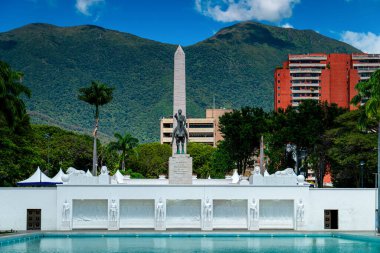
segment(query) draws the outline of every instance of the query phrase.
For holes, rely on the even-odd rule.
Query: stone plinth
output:
[[[191,155],[185,154],[174,154],[173,156],[169,158],[169,184],[192,184],[192,157],[189,156]]]

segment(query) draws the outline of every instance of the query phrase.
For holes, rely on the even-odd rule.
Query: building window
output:
[[[278,103],[280,103],[280,100],[278,100]]]
[[[213,133],[211,132],[207,132],[209,133],[189,133],[189,137],[213,137]]]
[[[280,80],[278,80],[278,83],[280,83]]]
[[[173,124],[171,123],[164,123],[163,126],[165,128],[173,128]]]
[[[280,90],[280,86],[278,86],[278,90]]]
[[[278,76],[280,76],[280,73],[278,73]]]
[[[280,94],[277,95],[280,96]]]
[[[213,123],[190,123],[189,126],[189,128],[212,128],[214,127]]]

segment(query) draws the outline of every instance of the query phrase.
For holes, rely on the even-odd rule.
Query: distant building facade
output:
[[[287,61],[283,63],[282,68],[276,68],[274,76],[274,110],[281,108],[285,109],[289,106],[297,107],[303,101],[307,99],[312,99],[320,101],[326,101],[329,103],[335,103],[341,107],[353,109],[356,108],[350,104],[350,100],[357,94],[355,90],[355,85],[362,80],[368,80],[371,74],[378,69],[380,69],[380,54],[340,54],[336,53],[332,54],[311,54],[289,55]]]
[[[187,118],[187,128],[189,135],[189,141],[191,142],[202,143],[210,145],[215,147],[219,141],[223,139],[223,138],[219,129],[219,117],[227,113],[233,111],[229,109],[206,109],[206,118]],[[173,124],[173,118],[162,118],[160,121],[160,140],[161,144],[170,144],[172,140]]]

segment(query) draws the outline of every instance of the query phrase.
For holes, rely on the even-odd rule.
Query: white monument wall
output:
[[[0,230],[26,230],[27,209],[41,209],[41,230],[54,230],[58,227],[56,225],[57,217],[57,204],[56,199],[57,192],[55,187],[32,188],[32,187],[23,188],[19,187],[15,188],[5,187],[0,187]]]
[[[120,228],[144,228],[157,226],[154,221],[156,208],[161,198],[163,205],[163,223],[160,229],[173,228],[181,228],[184,223],[189,227],[207,230],[229,228],[236,228],[257,230],[266,217],[272,217],[271,228],[284,228],[277,219],[293,216],[294,230],[322,231],[330,231],[324,229],[324,209],[338,209],[338,226],[340,231],[374,231],[375,227],[376,189],[311,189],[304,187],[278,186],[274,187],[266,186],[236,185],[230,185],[91,185],[84,186],[74,185],[64,185],[48,188],[0,188],[0,230],[12,229],[17,230],[26,230],[26,209],[42,209],[42,230],[69,230],[73,227],[63,222],[63,204],[67,200],[70,205],[69,220],[74,221],[74,228],[92,228],[96,227],[107,229],[107,214],[109,220],[110,204],[114,199],[118,207],[116,218],[120,223]],[[76,215],[75,202],[80,200],[97,210],[102,210],[99,214],[95,212],[91,219],[95,222],[91,225],[75,223]],[[260,205],[266,201],[279,210],[271,215],[260,214]],[[253,220],[250,216],[254,211],[250,210],[253,198],[256,202],[258,213],[258,221],[252,225]],[[293,215],[291,205],[281,214],[282,207],[275,204],[290,200],[293,206]],[[303,204],[302,222],[297,220],[297,212],[300,199]],[[211,204],[211,211],[207,211],[207,198]],[[204,218],[207,213],[212,219],[206,222]],[[120,229],[117,225],[114,229]]]

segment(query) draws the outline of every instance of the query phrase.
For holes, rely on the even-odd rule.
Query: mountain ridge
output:
[[[114,101],[100,109],[100,124],[99,131],[109,138],[116,132],[130,132],[144,142],[159,140],[159,118],[172,114],[173,64],[174,55],[177,45],[163,43],[126,33],[91,25],[64,27],[41,23],[34,23],[0,34],[0,59],[10,63],[12,67],[25,73],[25,83],[33,92],[32,98],[26,102],[29,111],[33,111],[32,120],[36,123],[50,123],[54,118],[54,123],[64,127],[73,126],[78,129],[86,129],[89,134],[93,126],[93,108],[77,99],[79,87],[87,86],[92,80],[99,80],[115,88]],[[186,72],[188,117],[203,117],[205,109],[211,107],[214,95],[217,102],[217,107],[236,108],[243,106],[259,106],[269,110],[273,108],[273,72],[276,66],[281,65],[289,53],[303,53],[334,52],[351,53],[360,51],[351,46],[310,31],[275,27],[253,22],[244,22],[221,29],[211,37],[192,45],[183,47],[186,55]]]

